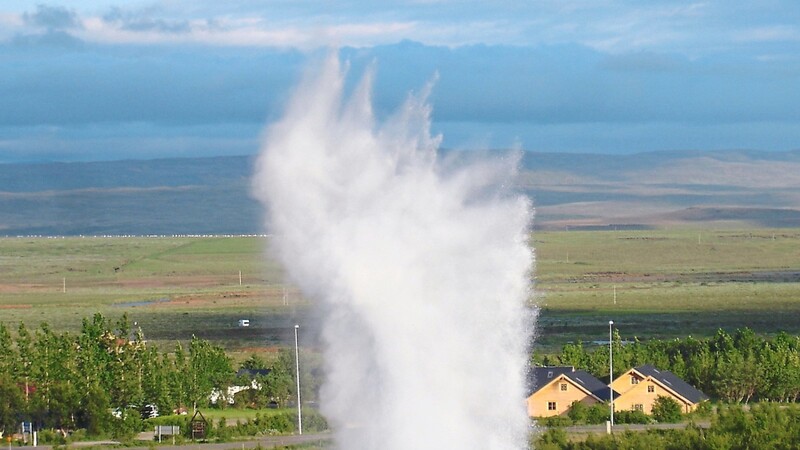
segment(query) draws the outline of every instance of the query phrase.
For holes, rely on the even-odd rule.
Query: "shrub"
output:
[[[631,411],[619,411],[615,412],[615,422],[621,424],[647,424],[652,422],[651,418],[642,411],[636,410]]]
[[[587,409],[586,424],[602,424],[610,419],[610,413],[609,406],[604,403],[596,403]]]
[[[62,434],[54,430],[50,429],[43,429],[38,432],[38,440],[40,444],[45,444],[62,445],[66,443],[66,440]]]
[[[710,401],[703,401],[698,404],[696,408],[691,414],[693,416],[703,418],[708,418],[712,416],[714,411],[714,407]]]
[[[583,403],[579,401],[576,401],[572,403],[568,412],[568,416],[573,422],[578,423],[585,423],[587,418],[588,411],[588,407]]]
[[[268,434],[281,434],[296,431],[296,422],[294,422],[294,416],[289,413],[280,413],[262,418],[262,428],[266,430]]]
[[[328,429],[328,424],[326,419],[318,411],[314,410],[307,410],[303,409],[303,431],[314,432],[324,431]]]
[[[87,440],[87,433],[85,429],[77,429],[72,432],[69,436],[69,441],[72,442],[84,441]]]
[[[530,448],[535,448],[541,450],[557,450],[565,448],[569,444],[567,433],[565,430],[557,428],[551,428],[541,434],[538,438],[534,440],[535,444]]]
[[[554,416],[542,418],[538,420],[539,424],[546,427],[564,427],[573,425],[573,421],[569,417],[565,416]]]
[[[652,417],[657,421],[661,423],[675,423],[680,421],[682,417],[681,407],[678,402],[671,398],[662,396],[658,396],[654,402],[652,409]]]
[[[114,438],[120,440],[128,440],[136,434],[144,429],[144,423],[138,411],[133,409],[129,409],[124,411],[121,418],[114,418],[112,421],[112,433]],[[93,432],[89,434],[96,436]]]

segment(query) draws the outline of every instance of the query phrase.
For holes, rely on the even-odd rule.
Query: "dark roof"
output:
[[[587,372],[582,370],[578,370],[568,375],[570,378],[579,383],[602,401],[608,401],[609,399],[610,390],[609,386]],[[616,398],[620,395],[614,390],[614,398]]]
[[[236,376],[249,376],[250,378],[254,378],[257,376],[266,376],[271,371],[268,369],[253,369],[241,368],[237,371]]]
[[[684,381],[671,372],[666,370],[660,370],[648,364],[633,368],[638,372],[646,376],[652,377],[681,396],[694,403],[709,399],[709,397]]]
[[[537,391],[550,382],[562,374],[574,372],[574,368],[569,366],[553,366],[551,367],[535,367],[529,372],[528,381],[528,396]]]
[[[608,401],[610,391],[609,386],[587,372],[582,370],[576,370],[572,367],[566,366],[555,366],[553,367],[536,367],[532,369],[529,375],[529,383],[528,396],[542,388],[553,380],[563,375],[593,394],[602,401]],[[614,392],[614,398],[619,397],[618,393]]]

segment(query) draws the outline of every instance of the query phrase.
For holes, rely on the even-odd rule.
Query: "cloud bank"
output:
[[[255,153],[260,123],[282,109],[288,87],[306,61],[329,45],[336,44],[357,71],[376,62],[375,114],[387,115],[408,90],[420,85],[435,71],[441,78],[434,94],[433,129],[445,135],[444,147],[493,148],[517,145],[532,150],[613,153],[657,150],[747,148],[776,151],[797,148],[800,137],[800,90],[795,88],[800,71],[800,7],[789,1],[754,5],[743,1],[675,4],[671,2],[491,2],[389,2],[378,7],[366,1],[333,5],[322,2],[141,2],[124,4],[102,1],[0,6],[0,97],[0,162],[170,156],[190,154],[195,143],[206,142],[197,154]],[[146,141],[137,132],[145,128],[152,132]],[[201,132],[210,125],[214,133]]]

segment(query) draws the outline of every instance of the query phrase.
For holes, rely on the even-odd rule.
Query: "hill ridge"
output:
[[[537,210],[535,224],[536,228],[601,227],[617,224],[646,227],[672,226],[680,224],[742,226],[800,226],[800,150],[773,152],[747,150],[648,152],[624,155],[523,152],[517,189],[531,197]],[[263,209],[250,195],[250,182],[255,156],[229,156],[86,162],[0,164],[0,235],[179,234],[262,234]],[[456,157],[471,153],[445,150]]]

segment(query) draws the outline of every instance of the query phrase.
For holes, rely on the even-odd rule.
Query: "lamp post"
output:
[[[613,426],[614,424],[614,403],[612,381],[613,383],[613,358],[612,335],[612,327],[614,322],[611,319],[609,322],[609,384],[610,406],[610,425]]]
[[[300,435],[302,435],[302,417],[301,406],[300,383],[299,360],[299,356],[298,335],[299,325],[294,325],[295,345],[296,367],[296,397],[297,403],[298,425],[298,430]]]

